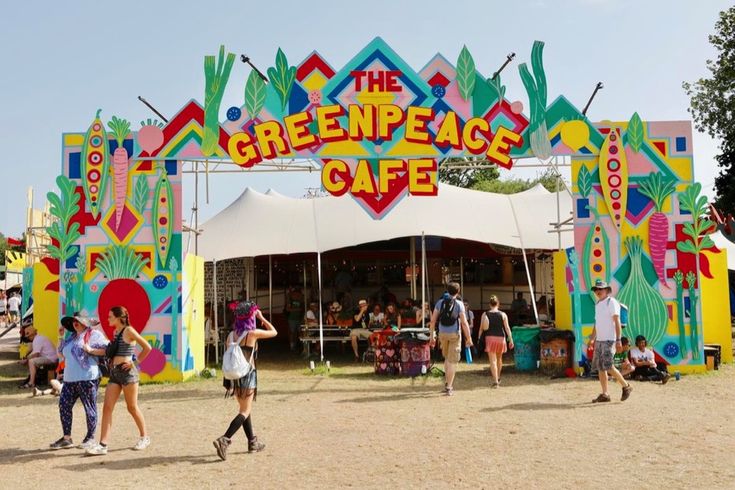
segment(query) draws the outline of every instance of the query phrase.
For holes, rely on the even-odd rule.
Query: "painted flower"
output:
[[[317,90],[314,90],[308,93],[308,100],[313,104],[317,104],[321,103],[322,97],[322,96],[321,92]]]

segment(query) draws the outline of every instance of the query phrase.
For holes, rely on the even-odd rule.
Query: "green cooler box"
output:
[[[512,329],[514,344],[514,358],[516,370],[521,371],[531,371],[537,369],[537,363],[540,358],[540,344],[539,337],[540,327],[536,326],[514,326]]]

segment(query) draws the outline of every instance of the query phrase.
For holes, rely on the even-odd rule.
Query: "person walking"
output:
[[[124,393],[127,408],[134,420],[139,432],[140,438],[132,449],[137,450],[145,450],[150,444],[150,438],[148,434],[143,414],[138,405],[139,373],[133,361],[134,349],[136,344],[142,348],[138,361],[143,361],[152,349],[150,345],[129,323],[129,312],[124,306],[116,306],[111,308],[108,314],[108,322],[115,330],[114,338],[111,342],[110,352],[105,352],[88,344],[83,345],[85,352],[94,355],[107,355],[111,360],[110,376],[105,393],[100,439],[98,444],[87,449],[86,454],[91,456],[107,454],[109,437],[112,425],[112,417],[115,405],[120,397],[121,392]]]
[[[223,435],[212,442],[221,460],[226,460],[228,449],[236,432],[242,427],[248,440],[248,453],[262,451],[266,445],[259,441],[253,431],[251,415],[253,401],[255,401],[257,393],[257,370],[255,364],[257,357],[257,340],[273,338],[277,335],[276,329],[263,315],[257,304],[250,302],[244,302],[239,304],[235,311],[236,319],[234,328],[227,339],[227,346],[236,343],[240,339],[239,344],[246,359],[252,358],[254,364],[252,370],[240,379],[234,380],[225,379],[223,384],[227,391],[225,397],[234,396],[238,403],[239,411]],[[257,328],[256,319],[266,328],[261,329]]]
[[[460,290],[459,283],[452,282],[447,285],[447,290],[442,299],[436,303],[430,321],[430,345],[432,349],[436,343],[435,333],[437,322],[439,322],[439,343],[445,360],[444,364],[445,372],[445,386],[444,393],[448,396],[453,396],[453,382],[455,377],[457,364],[460,358],[460,327],[464,334],[466,348],[473,345],[463,303],[458,297]]]
[[[496,295],[490,295],[489,302],[490,309],[482,315],[480,329],[478,335],[478,342],[485,331],[485,351],[488,356],[490,366],[491,380],[491,386],[497,388],[500,384],[500,380],[503,363],[503,355],[507,350],[507,343],[512,350],[514,346],[513,340],[506,313],[499,310],[500,303]]]
[[[97,357],[92,356],[84,349],[85,345],[104,351],[108,343],[102,332],[91,328],[97,321],[76,313],[74,317],[62,317],[61,324],[70,333],[58,348],[65,364],[64,381],[59,400],[59,411],[63,434],[61,438],[49,445],[51,449],[66,449],[74,447],[72,440],[73,407],[77,399],[81,399],[86,417],[87,431],[80,448],[86,449],[95,445],[94,434],[96,429],[98,417],[96,402],[100,378],[100,374]]]
[[[7,308],[9,316],[9,323],[16,323],[20,321],[20,307],[22,300],[18,293],[14,293],[7,301]]]
[[[4,327],[6,325],[7,305],[7,299],[6,294],[4,290],[0,289],[0,327]]]
[[[597,369],[602,391],[592,403],[610,402],[611,398],[608,392],[608,373],[611,373],[614,378],[622,387],[621,402],[629,398],[632,388],[619,371],[614,367],[614,356],[617,351],[622,349],[622,327],[620,321],[620,303],[611,295],[612,289],[607,283],[598,279],[592,289],[597,299],[595,307],[595,323],[590,338],[590,344],[593,344],[594,349],[592,369]]]

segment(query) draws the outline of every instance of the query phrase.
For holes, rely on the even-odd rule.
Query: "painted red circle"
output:
[[[621,206],[620,202],[616,201],[612,203],[612,207],[614,210],[618,210],[622,207]]]
[[[102,160],[102,156],[100,152],[96,151],[92,152],[88,155],[88,162],[92,164],[92,165],[96,165],[100,164]]]
[[[97,197],[96,196],[92,196],[91,199],[92,202],[96,202],[97,201]]]
[[[615,215],[615,219],[618,220],[619,220],[621,216],[619,216],[621,215],[616,213]]]
[[[621,183],[621,178],[617,175],[612,175],[608,177],[608,184],[612,187],[618,187]]]
[[[100,173],[96,170],[92,170],[88,172],[87,177],[90,182],[96,182],[98,181],[100,177]],[[97,192],[95,191],[94,191],[92,192]]]
[[[596,232],[599,232],[600,231],[600,227],[598,226],[596,226],[595,229]]]
[[[615,146],[613,146],[609,148],[609,153],[613,155],[617,154],[618,150],[619,149]]]
[[[602,252],[600,251],[602,250],[594,250],[593,255],[596,257],[600,257]]]
[[[619,199],[621,194],[619,190],[612,190],[610,194],[613,199]]]
[[[161,203],[165,203],[166,201],[166,197],[164,196],[162,196],[160,200]]]
[[[610,141],[612,142],[616,141],[617,137],[617,136],[615,132],[611,130],[609,137],[610,137]]]
[[[167,219],[165,217],[161,217],[159,220],[159,224],[162,225],[166,225],[167,223]]]
[[[612,158],[608,160],[607,167],[607,168],[612,171],[616,171],[620,168],[620,164],[619,160]]]

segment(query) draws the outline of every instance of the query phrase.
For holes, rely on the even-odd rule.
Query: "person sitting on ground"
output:
[[[635,369],[635,374],[634,378],[639,381],[645,380],[654,381],[661,381],[662,384],[666,384],[670,378],[670,374],[663,370],[659,369],[655,361],[655,355],[653,351],[647,347],[647,341],[644,335],[638,335],[636,338],[636,346],[630,350],[630,358]]]
[[[28,365],[29,375],[28,382],[20,387],[34,389],[36,382],[36,374],[39,366],[46,365],[55,365],[58,361],[58,355],[56,349],[49,339],[42,335],[38,334],[37,329],[32,325],[26,326],[26,335],[32,342],[32,350],[21,363]]]
[[[621,344],[622,348],[621,352],[614,354],[613,363],[616,369],[627,379],[629,379],[630,375],[635,369],[629,358],[630,346],[629,339],[626,337],[621,337]]]
[[[314,302],[311,302],[307,311],[305,315],[305,322],[308,327],[313,327],[318,326],[318,316],[319,312],[318,307],[318,303]]]
[[[353,322],[350,334],[350,337],[354,355],[356,361],[359,361],[358,339],[369,339],[372,333],[368,328],[369,324],[368,303],[366,299],[360,299],[358,303],[358,307],[353,314]]]
[[[385,316],[381,310],[380,304],[376,303],[373,307],[372,311],[369,315],[369,329],[383,329],[385,326]]]
[[[391,328],[395,331],[400,330],[401,326],[401,317],[394,303],[389,303],[386,307],[386,311],[384,315],[384,323],[387,328]]]

